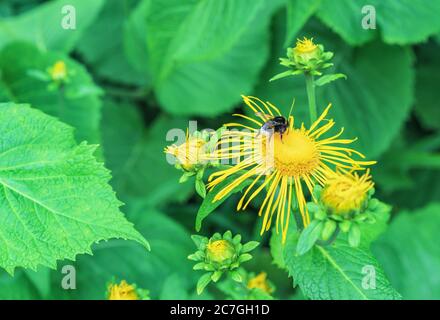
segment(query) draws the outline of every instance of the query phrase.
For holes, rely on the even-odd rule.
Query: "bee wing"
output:
[[[263,119],[265,120],[263,121],[268,121],[272,119],[273,117],[270,115],[265,114],[261,112],[256,112],[255,115],[261,117]]]

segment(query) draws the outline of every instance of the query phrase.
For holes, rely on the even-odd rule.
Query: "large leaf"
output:
[[[147,235],[151,246],[151,252],[146,253],[141,247],[129,242],[115,240],[97,245],[94,250],[94,256],[82,256],[73,264],[77,270],[77,290],[68,291],[59,289],[54,292],[54,296],[58,298],[63,295],[69,298],[84,299],[104,299],[108,283],[113,280],[119,281],[123,279],[130,283],[136,283],[138,287],[149,290],[152,298],[157,299],[162,292],[162,288],[167,284],[168,277],[172,275],[178,276],[182,281],[180,282],[181,288],[176,288],[176,292],[192,287],[194,291],[197,275],[192,269],[192,263],[187,259],[188,255],[194,251],[194,246],[190,238],[190,234],[170,217],[137,203],[126,213],[134,222],[141,233]],[[53,288],[59,288],[59,284],[63,275],[59,273],[53,273]]]
[[[285,46],[290,46],[293,44],[289,43],[293,38],[301,29],[307,21],[315,12],[318,8],[321,0],[287,0],[287,28],[285,42]]]
[[[136,27],[127,29],[140,29],[139,21],[143,21],[142,29],[145,36],[147,56],[133,55],[149,66],[152,72],[154,89],[162,107],[175,115],[202,115],[213,116],[232,109],[234,103],[239,102],[241,93],[250,91],[255,83],[256,78],[267,57],[268,50],[267,37],[268,18],[273,6],[267,0],[244,0],[240,1],[230,0],[221,1],[213,0],[164,0],[143,1],[133,14],[132,23],[136,23]]]
[[[436,1],[422,0],[391,0],[387,1],[379,0],[341,0],[337,1],[327,0],[323,0],[318,12],[318,16],[330,27],[337,32],[349,43],[353,45],[357,45],[365,43],[375,37],[377,33],[375,29],[364,29],[362,26],[362,19],[368,15],[369,10],[362,12],[363,7],[367,5],[375,7],[376,26],[385,42],[392,44],[408,44],[420,42],[425,40],[431,35],[438,33],[440,29],[440,19],[438,19],[438,12],[440,12],[440,2]]]
[[[174,142],[166,140],[166,133],[173,128],[185,130],[189,123],[184,119],[178,120],[169,118],[164,116],[156,120],[149,128],[145,128],[142,116],[135,106],[128,104],[116,104],[108,101],[104,106],[103,121],[103,130],[104,152],[107,164],[113,173],[112,183],[118,193],[124,201],[132,197],[143,197],[151,206],[161,205],[163,201],[172,198],[176,201],[186,199],[193,187],[192,183],[179,184],[178,180],[182,172],[175,169],[173,165],[169,164],[163,151],[165,146]]]
[[[377,156],[387,148],[407,117],[412,102],[413,90],[413,72],[411,68],[412,55],[409,49],[390,46],[377,42],[356,49],[348,46],[331,32],[314,23],[310,23],[305,30],[306,34],[314,35],[314,40],[325,45],[326,50],[335,51],[334,66],[325,73],[343,73],[347,75],[347,80],[339,80],[323,87],[316,87],[318,108],[321,112],[329,102],[333,104],[329,116],[335,119],[338,127],[345,127],[344,137],[358,137],[357,147],[371,157]],[[304,76],[289,77],[269,83],[267,81],[274,75],[282,71],[282,67],[277,64],[276,57],[286,55],[282,46],[283,36],[278,31],[274,43],[275,55],[271,58],[272,64],[268,66],[264,74],[263,79],[257,89],[257,95],[262,99],[272,101],[287,114],[292,103],[292,99],[295,98],[294,116],[298,116],[296,122],[305,121],[308,125],[307,100]]]
[[[416,72],[416,98],[415,111],[420,120],[425,127],[433,129],[440,129],[440,109],[438,106],[438,101],[440,101],[440,93],[438,89],[438,83],[440,83],[440,63],[438,59],[438,52],[440,49],[440,45],[433,42],[428,45],[421,47],[418,53],[418,58],[421,62],[417,65]]]
[[[14,43],[4,48],[0,55],[1,80],[5,89],[2,96],[0,89],[0,96],[3,101],[12,101],[22,103],[29,103],[49,114],[55,116],[76,128],[76,136],[78,141],[98,142],[100,138],[100,132],[99,128],[101,103],[99,96],[100,92],[85,69],[81,65],[60,53],[42,52],[30,44],[20,43]],[[48,69],[58,61],[64,61],[67,67],[69,82],[61,88],[50,88],[50,80],[46,81],[35,75],[37,73],[48,76]]]
[[[76,47],[93,70],[101,77],[114,81],[129,84],[145,84],[147,80],[147,76],[136,71],[129,63],[124,50],[124,42],[123,35],[124,25],[136,0],[107,0],[95,21],[86,31]]]
[[[0,104],[0,134],[2,141],[0,148],[0,231],[0,266],[11,274],[17,266],[35,269],[39,264],[54,268],[58,259],[75,259],[76,255],[82,253],[91,253],[90,246],[95,242],[116,237],[135,240],[143,245],[148,246],[146,241],[125,218],[119,210],[120,203],[108,183],[111,174],[93,156],[96,147],[85,144],[75,145],[72,128],[41,112],[24,105]]]
[[[91,24],[101,8],[105,0],[96,0],[92,1],[86,0],[58,0],[46,3],[39,6],[34,9],[16,17],[7,18],[0,21],[0,47],[10,42],[20,40],[28,41],[33,43],[41,49],[54,49],[67,52],[72,49],[84,30]],[[63,17],[67,15],[62,13],[62,8],[67,5],[74,6],[76,15],[76,29],[64,29],[61,24]]]
[[[293,234],[289,236],[284,249],[284,261],[288,271],[293,278],[296,285],[297,283],[306,296],[312,299],[352,299],[359,300],[382,299],[399,299],[400,295],[393,289],[376,260],[368,250],[361,248],[353,248],[349,246],[345,240],[336,240],[332,245],[326,246],[315,246],[305,254],[300,256],[295,254],[296,250],[297,236]],[[375,287],[367,287],[363,285],[364,280],[367,275],[365,271],[366,266],[370,270],[374,267],[375,277]]]
[[[433,203],[421,209],[411,212],[401,212],[391,224],[387,232],[374,244],[373,249],[374,252],[384,267],[386,273],[389,277],[391,282],[402,294],[405,299],[440,299],[440,279],[437,272],[440,268],[440,248],[438,245],[438,231],[440,227],[440,203]]]

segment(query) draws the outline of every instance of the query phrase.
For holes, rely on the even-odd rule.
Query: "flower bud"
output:
[[[207,246],[206,255],[209,261],[217,263],[223,263],[229,261],[234,258],[236,254],[234,246],[230,241],[221,239],[223,240],[218,240],[208,243]]]

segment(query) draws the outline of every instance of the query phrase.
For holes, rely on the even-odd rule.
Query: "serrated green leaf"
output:
[[[140,246],[128,241],[112,240],[95,246],[93,256],[80,256],[76,262],[67,262],[77,269],[77,290],[63,290],[59,284],[63,275],[58,271],[54,273],[52,287],[56,298],[65,297],[71,299],[104,299],[108,283],[113,277],[117,280],[125,280],[129,283],[136,283],[138,287],[149,290],[152,299],[156,299],[160,296],[169,276],[177,274],[181,278],[187,280],[181,284],[188,290],[194,288],[200,273],[192,270],[193,261],[187,260],[187,256],[194,251],[194,245],[191,240],[188,231],[172,218],[151,208],[147,204],[137,201],[130,201],[130,207],[125,206],[126,213],[129,218],[143,235],[147,236],[151,246],[151,251],[147,252]]]
[[[285,263],[291,277],[293,277],[295,284],[299,285],[303,293],[311,299],[321,300],[332,299],[338,300],[341,299],[366,300],[373,299],[400,299],[401,297],[389,283],[377,261],[368,250],[360,248],[352,248],[343,240],[338,239],[331,245],[323,247],[321,246],[315,246],[305,254],[300,256],[295,254],[296,241],[294,241],[295,237],[291,236],[291,241],[286,241],[284,252]],[[364,281],[369,279],[371,270],[373,270],[375,275],[374,280],[375,280],[374,287],[367,286],[363,286]]]
[[[57,260],[66,258],[74,260],[77,254],[91,253],[90,246],[97,241],[113,238],[132,239],[148,247],[146,241],[125,218],[118,209],[121,203],[117,200],[113,191],[107,183],[111,175],[93,156],[96,147],[85,144],[76,145],[73,136],[73,129],[55,119],[25,105],[0,104],[0,134],[2,141],[0,152],[0,204],[2,213],[0,226],[1,232],[0,266],[12,274],[16,267],[35,268],[39,265],[55,268]]]

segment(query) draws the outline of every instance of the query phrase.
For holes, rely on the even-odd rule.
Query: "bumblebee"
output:
[[[289,127],[289,121],[283,116],[271,116],[266,114],[260,113],[255,114],[265,119],[266,122],[262,126],[257,134],[257,136],[261,133],[269,134],[269,139],[272,135],[272,134],[276,133],[280,134],[281,142],[282,140],[283,134],[286,132]]]

